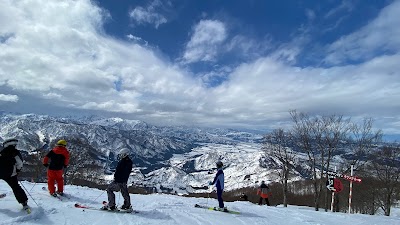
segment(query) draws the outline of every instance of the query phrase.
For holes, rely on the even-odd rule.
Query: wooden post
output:
[[[331,199],[332,197],[331,204],[331,212],[333,212],[334,207],[334,203],[335,193],[333,190],[332,195]],[[336,174],[336,165],[334,171]]]
[[[353,181],[350,181],[350,185],[349,196],[349,208],[348,210],[350,215],[351,211],[352,195],[352,191]],[[351,177],[353,177],[353,165],[351,165]]]

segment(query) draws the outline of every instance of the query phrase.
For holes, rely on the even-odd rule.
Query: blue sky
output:
[[[317,1],[205,1],[163,1],[159,0],[141,1],[92,1],[86,0],[66,1],[24,0],[20,1],[0,0],[0,106],[2,110],[23,113],[38,113],[60,115],[82,115],[93,114],[143,120],[152,124],[173,125],[177,124],[256,129],[273,129],[290,124],[289,110],[294,109],[314,115],[340,114],[358,120],[368,116],[374,118],[376,127],[388,134],[400,134],[400,63],[400,0],[374,1],[341,1],[337,0]]]
[[[296,58],[286,57],[293,65],[304,67],[309,66],[331,66],[332,63],[320,60],[321,53],[317,53],[323,46],[328,45],[341,37],[361,28],[377,16],[382,8],[388,5],[389,1],[369,1],[367,5],[361,1],[249,1],[245,4],[241,1],[213,1],[126,1],[122,4],[115,4],[109,1],[99,1],[99,5],[107,10],[111,17],[106,21],[104,28],[106,33],[125,40],[127,35],[131,35],[157,50],[169,60],[187,65],[193,73],[210,71],[210,66],[235,66],[244,62],[250,62],[258,57],[265,56],[272,53],[284,45],[295,44],[296,40],[302,47]],[[203,25],[202,29],[210,29],[216,36],[221,35],[220,39],[215,41],[216,52],[210,54],[209,58],[203,55],[189,57],[185,57],[184,51],[196,31],[196,27]],[[220,26],[212,30],[212,25],[218,25],[218,22]],[[346,61],[342,63],[355,63]]]

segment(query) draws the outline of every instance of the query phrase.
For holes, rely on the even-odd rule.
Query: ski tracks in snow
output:
[[[11,217],[14,217],[7,220],[0,221],[0,225],[15,225],[28,221],[33,221],[39,219],[43,220],[46,216],[46,214],[51,213],[50,211],[45,213],[45,211],[42,207],[38,207],[38,208],[33,207],[31,208],[32,212],[28,215],[24,210],[20,209],[21,210],[16,209],[12,210],[8,209],[4,209],[0,210],[1,213],[5,213]]]

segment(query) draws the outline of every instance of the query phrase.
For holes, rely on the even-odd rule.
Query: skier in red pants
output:
[[[64,183],[63,174],[63,168],[67,168],[69,161],[69,152],[66,147],[67,143],[65,140],[59,140],[54,148],[45,156],[43,161],[43,165],[48,168],[47,174],[48,182],[48,188],[50,195],[56,197],[58,193],[61,197],[63,194]],[[55,182],[57,182],[57,194],[55,191]],[[48,162],[50,158],[50,163]]]

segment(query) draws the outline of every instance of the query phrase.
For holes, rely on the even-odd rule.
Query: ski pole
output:
[[[31,188],[30,190],[31,192],[37,183],[33,178],[32,176],[32,182],[33,180],[34,184]]]
[[[207,193],[207,201],[206,205],[208,206],[208,200],[210,197],[210,188],[208,188]]]
[[[210,198],[210,194],[213,190],[213,186],[209,186],[208,190],[207,194],[208,192],[207,205],[208,207],[208,202]]]
[[[26,189],[25,190],[32,199],[37,206],[39,207],[38,203],[36,202],[30,193],[25,187],[22,183],[23,182],[19,181],[20,185],[24,188],[22,189]]]
[[[104,189],[106,190],[103,190],[101,194],[94,199],[93,201],[96,201],[102,194],[103,196],[103,193],[108,189]]]
[[[121,194],[122,196],[121,190],[119,191],[120,193],[118,196],[117,207],[119,205],[120,199]]]

